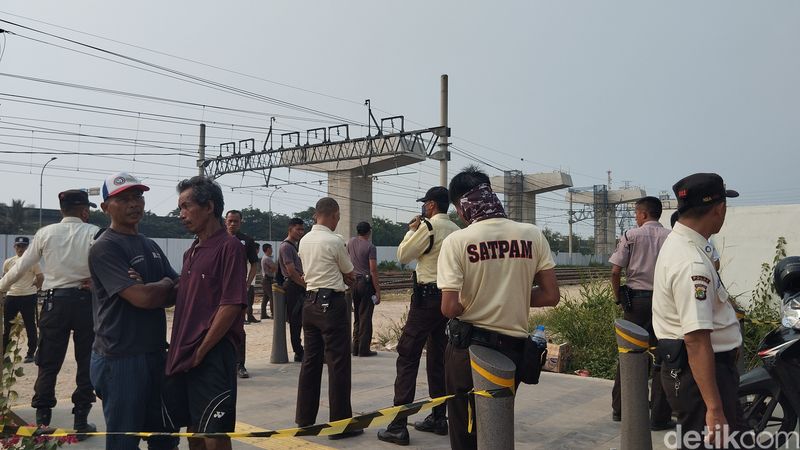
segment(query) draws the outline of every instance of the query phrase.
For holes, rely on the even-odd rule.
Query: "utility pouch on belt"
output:
[[[318,290],[316,300],[320,305],[323,309],[323,311],[327,310],[330,304],[331,298],[334,291],[332,289],[324,288]]]
[[[547,351],[546,347],[542,348],[530,338],[526,338],[521,362],[520,366],[517,370],[518,375],[521,382],[527,384],[538,384],[541,371],[547,357]]]
[[[662,359],[661,367],[663,371],[664,369],[671,370],[682,369],[688,366],[688,355],[686,351],[684,339],[658,339],[657,352]]]
[[[421,300],[422,293],[421,292],[419,284],[417,280],[417,276],[416,271],[412,272],[412,303],[416,302]]]
[[[462,349],[468,348],[472,342],[472,324],[466,322],[462,322],[457,319],[449,319],[446,330],[450,343],[457,348]]]
[[[53,290],[52,289],[47,291],[43,302],[42,311],[50,312],[53,308],[54,296]]]

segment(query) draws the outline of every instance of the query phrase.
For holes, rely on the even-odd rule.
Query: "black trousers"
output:
[[[246,319],[253,319],[254,317],[253,312],[253,308],[255,296],[255,288],[251,283],[248,287],[248,303]]]
[[[21,314],[27,335],[27,345],[28,347],[26,355],[31,357],[35,354],[37,346],[37,327],[36,318],[37,296],[36,294],[25,296],[6,296],[4,314],[3,313],[4,326],[2,340],[2,353],[6,352],[10,339],[11,323],[18,314]]]
[[[706,424],[705,417],[707,410],[689,365],[677,372],[665,369],[661,373],[661,381],[669,403],[676,414],[683,433],[690,431],[702,432]],[[739,375],[736,363],[737,350],[715,354],[715,378],[723,405],[723,410],[731,431],[742,429],[737,419],[742,415],[738,412],[739,407],[738,398]]]
[[[294,353],[297,355],[303,355],[304,351],[301,340],[301,336],[303,325],[303,305],[305,297],[305,288],[287,279],[284,285],[286,304],[286,319],[289,324],[291,345]]]
[[[446,390],[445,379],[445,349],[447,345],[445,330],[447,319],[441,312],[441,294],[422,296],[418,299],[412,297],[412,304],[397,347],[398,357],[396,362],[397,374],[394,387],[394,405],[400,405],[412,402],[415,397],[416,382],[422,351],[427,345],[426,360],[426,369],[429,394],[431,398],[439,397],[445,395]],[[445,416],[445,405],[440,405],[433,409],[433,414],[440,417]],[[469,375],[469,364],[466,371]],[[397,422],[404,425],[406,422]]]
[[[355,356],[368,354],[370,350],[370,345],[372,340],[373,330],[372,318],[374,309],[374,304],[371,297],[375,292],[371,282],[365,278],[358,276],[352,290],[353,309],[354,313],[353,336],[352,352]]]
[[[305,352],[299,376],[296,412],[296,422],[299,426],[314,425],[319,408],[323,359],[328,368],[330,421],[348,418],[352,416],[350,397],[351,391],[351,367],[349,317],[349,307],[343,293],[332,294],[327,308],[323,307],[316,294],[308,292],[303,309],[303,326],[305,341]]]
[[[447,400],[447,408],[449,419],[449,435],[451,448],[455,450],[468,450],[477,449],[476,422],[474,416],[475,406],[473,397],[467,398],[461,397]],[[466,393],[471,391],[474,387],[471,370],[469,350],[458,348],[448,342],[445,354],[445,368],[446,390],[447,394]],[[518,368],[523,356],[521,352],[508,349],[497,349],[503,354],[513,361]],[[468,432],[469,408],[473,411],[472,424],[473,422],[472,433]],[[515,375],[515,389],[520,385],[519,377]]]
[[[272,301],[272,287],[273,279],[270,277],[264,277],[262,281],[262,288],[263,296],[262,294],[261,313],[261,319],[267,318],[267,303],[269,303],[270,311],[270,315],[274,317],[274,305]]]
[[[77,363],[76,388],[72,396],[72,401],[76,410],[88,409],[96,399],[90,379],[90,371],[91,349],[94,339],[91,292],[74,289],[69,290],[57,290],[53,297],[49,295],[42,307],[40,317],[39,347],[36,357],[38,373],[34,388],[34,394],[31,404],[32,408],[51,408],[56,405],[55,388],[57,377],[66,355],[70,333],[72,332],[75,358]]]
[[[651,367],[651,374],[652,380],[650,394],[650,424],[663,424],[671,420],[672,410],[660,382],[661,374],[661,360],[657,357],[655,363]],[[632,310],[623,312],[623,318],[636,324],[647,330],[650,335],[650,346],[655,347],[657,340],[652,325],[652,296],[647,297],[635,297],[632,302]],[[616,414],[621,414],[621,397],[619,367],[618,362],[612,392],[612,411]]]

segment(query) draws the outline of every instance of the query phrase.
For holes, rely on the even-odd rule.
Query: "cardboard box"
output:
[[[568,343],[561,344],[547,343],[547,349],[548,353],[543,370],[558,373],[562,373],[566,371],[571,358],[571,350]]]

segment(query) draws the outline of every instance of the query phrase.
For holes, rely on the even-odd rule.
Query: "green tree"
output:
[[[406,224],[399,224],[383,218],[377,217],[373,217],[372,224],[372,241],[375,246],[394,246],[399,245],[408,229]]]

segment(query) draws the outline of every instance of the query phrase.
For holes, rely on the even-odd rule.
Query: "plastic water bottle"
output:
[[[543,349],[547,347],[547,341],[545,329],[544,325],[538,325],[534,331],[534,332],[530,337],[531,340],[536,343],[538,347]]]
[[[371,299],[373,303],[373,304],[377,304],[377,302],[378,300],[376,295],[374,293],[371,297]]]

